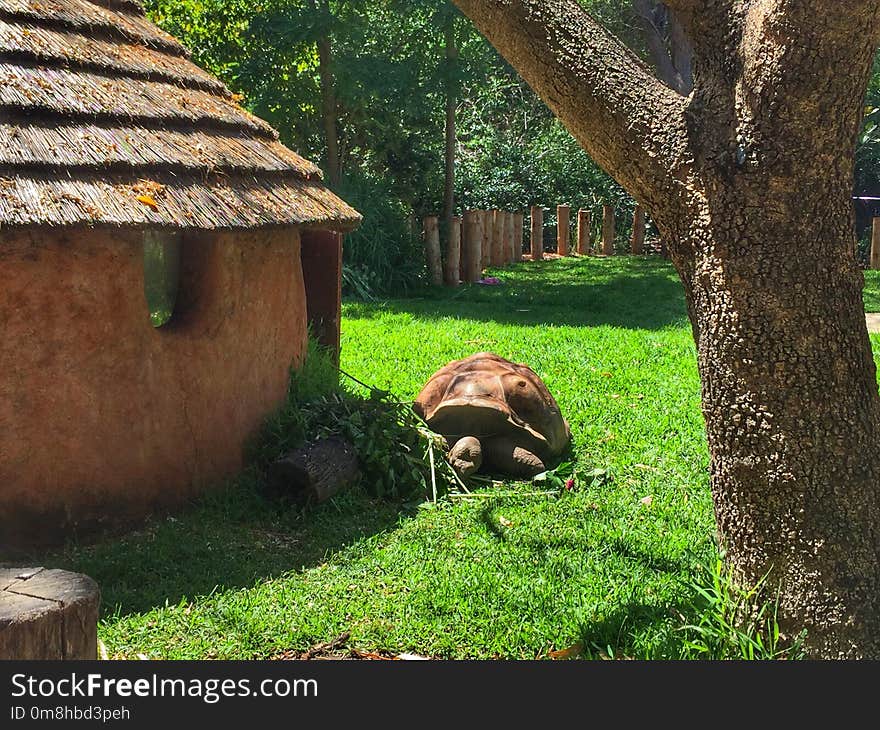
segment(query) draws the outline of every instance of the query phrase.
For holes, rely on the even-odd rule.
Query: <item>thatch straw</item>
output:
[[[75,32],[45,28],[31,23],[13,23],[0,19],[0,43],[5,59],[49,66],[73,67],[105,73],[109,71],[122,75],[176,83],[184,82],[188,86],[206,89],[227,97],[230,93],[220,81],[180,56],[171,55],[127,41],[104,39],[92,36],[86,37]]]
[[[0,177],[0,225],[64,225],[97,224],[215,229],[278,225],[307,225],[349,230],[358,224],[360,215],[324,187],[317,167],[277,142],[277,134],[268,124],[242,109],[223,84],[188,61],[180,44],[148,22],[135,0],[0,0]]]
[[[49,225],[106,224],[211,229],[234,229],[273,225],[311,225],[346,231],[355,228],[360,220],[359,214],[318,183],[299,179],[267,180],[240,178],[230,180],[220,175],[212,175],[208,180],[167,175],[133,182],[129,178],[105,175],[98,178],[38,179],[20,176],[0,179],[0,221],[10,225]]]
[[[114,10],[86,0],[0,0],[0,17],[12,21],[30,21],[87,33],[104,32],[136,41],[150,47],[158,48],[177,55],[186,55],[184,48],[174,37],[166,33],[147,20],[140,9],[134,10],[134,2]]]

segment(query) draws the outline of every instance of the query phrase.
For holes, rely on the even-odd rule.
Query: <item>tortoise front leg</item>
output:
[[[475,437],[468,436],[460,439],[454,443],[448,454],[447,459],[453,467],[460,477],[464,478],[477,471],[482,464],[483,460],[482,446],[480,440]]]

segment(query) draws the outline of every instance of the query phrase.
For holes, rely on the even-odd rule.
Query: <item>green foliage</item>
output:
[[[374,497],[389,499],[435,499],[463,486],[445,459],[446,446],[442,438],[431,431],[413,412],[411,405],[400,401],[386,391],[371,389],[366,399],[347,389],[339,381],[339,372],[325,350],[311,339],[308,354],[302,366],[292,370],[288,395],[285,405],[266,423],[259,437],[249,451],[250,460],[263,467],[309,441],[339,435],[353,445],[359,461],[364,489]]]
[[[805,659],[804,646],[805,632],[792,638],[781,635],[778,619],[778,597],[767,596],[766,575],[752,588],[741,588],[718,559],[706,572],[707,583],[692,582],[691,586],[699,598],[695,608],[699,618],[698,623],[685,625],[682,629],[688,638],[684,641],[685,658],[752,660]]]
[[[389,393],[373,389],[367,399],[347,393],[336,393],[302,405],[302,411],[310,438],[320,438],[335,435],[342,436],[354,446],[361,468],[363,485],[367,492],[376,498],[415,499],[436,498],[459,488],[459,483],[445,458],[445,441],[435,434],[414,414],[411,405],[400,402]]]

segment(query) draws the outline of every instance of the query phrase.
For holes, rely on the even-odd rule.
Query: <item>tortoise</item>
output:
[[[415,399],[413,408],[432,430],[445,437],[448,447],[447,459],[460,476],[465,477],[481,469],[516,477],[528,478],[544,471],[564,452],[570,441],[570,429],[555,400],[539,376],[529,366],[515,363],[489,352],[480,352],[463,359],[450,362],[431,377]]]

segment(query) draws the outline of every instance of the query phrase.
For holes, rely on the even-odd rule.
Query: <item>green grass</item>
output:
[[[880,312],[880,271],[876,270],[864,270],[865,284],[863,295],[866,312]]]
[[[373,500],[360,487],[305,513],[280,508],[259,496],[255,469],[187,511],[152,524],[130,536],[39,557],[41,564],[80,570],[98,579],[104,595],[100,635],[111,656],[147,655],[156,658],[262,658],[290,649],[302,650],[350,630],[352,646],[456,658],[535,658],[582,642],[587,656],[605,653],[643,658],[700,657],[693,644],[710,631],[724,596],[706,600],[704,567],[715,563],[714,525],[694,347],[679,285],[670,265],[658,259],[553,260],[497,272],[504,285],[431,291],[422,297],[371,304],[345,304],[342,328],[342,369],[363,381],[411,400],[428,377],[447,361],[485,349],[530,365],[542,376],[571,423],[577,467],[574,491],[536,496],[533,484],[508,484],[498,496],[487,487],[472,498],[409,505]],[[589,479],[593,469],[605,470],[608,479]],[[876,280],[871,278],[871,296],[878,302]],[[702,626],[700,636],[683,627]]]

